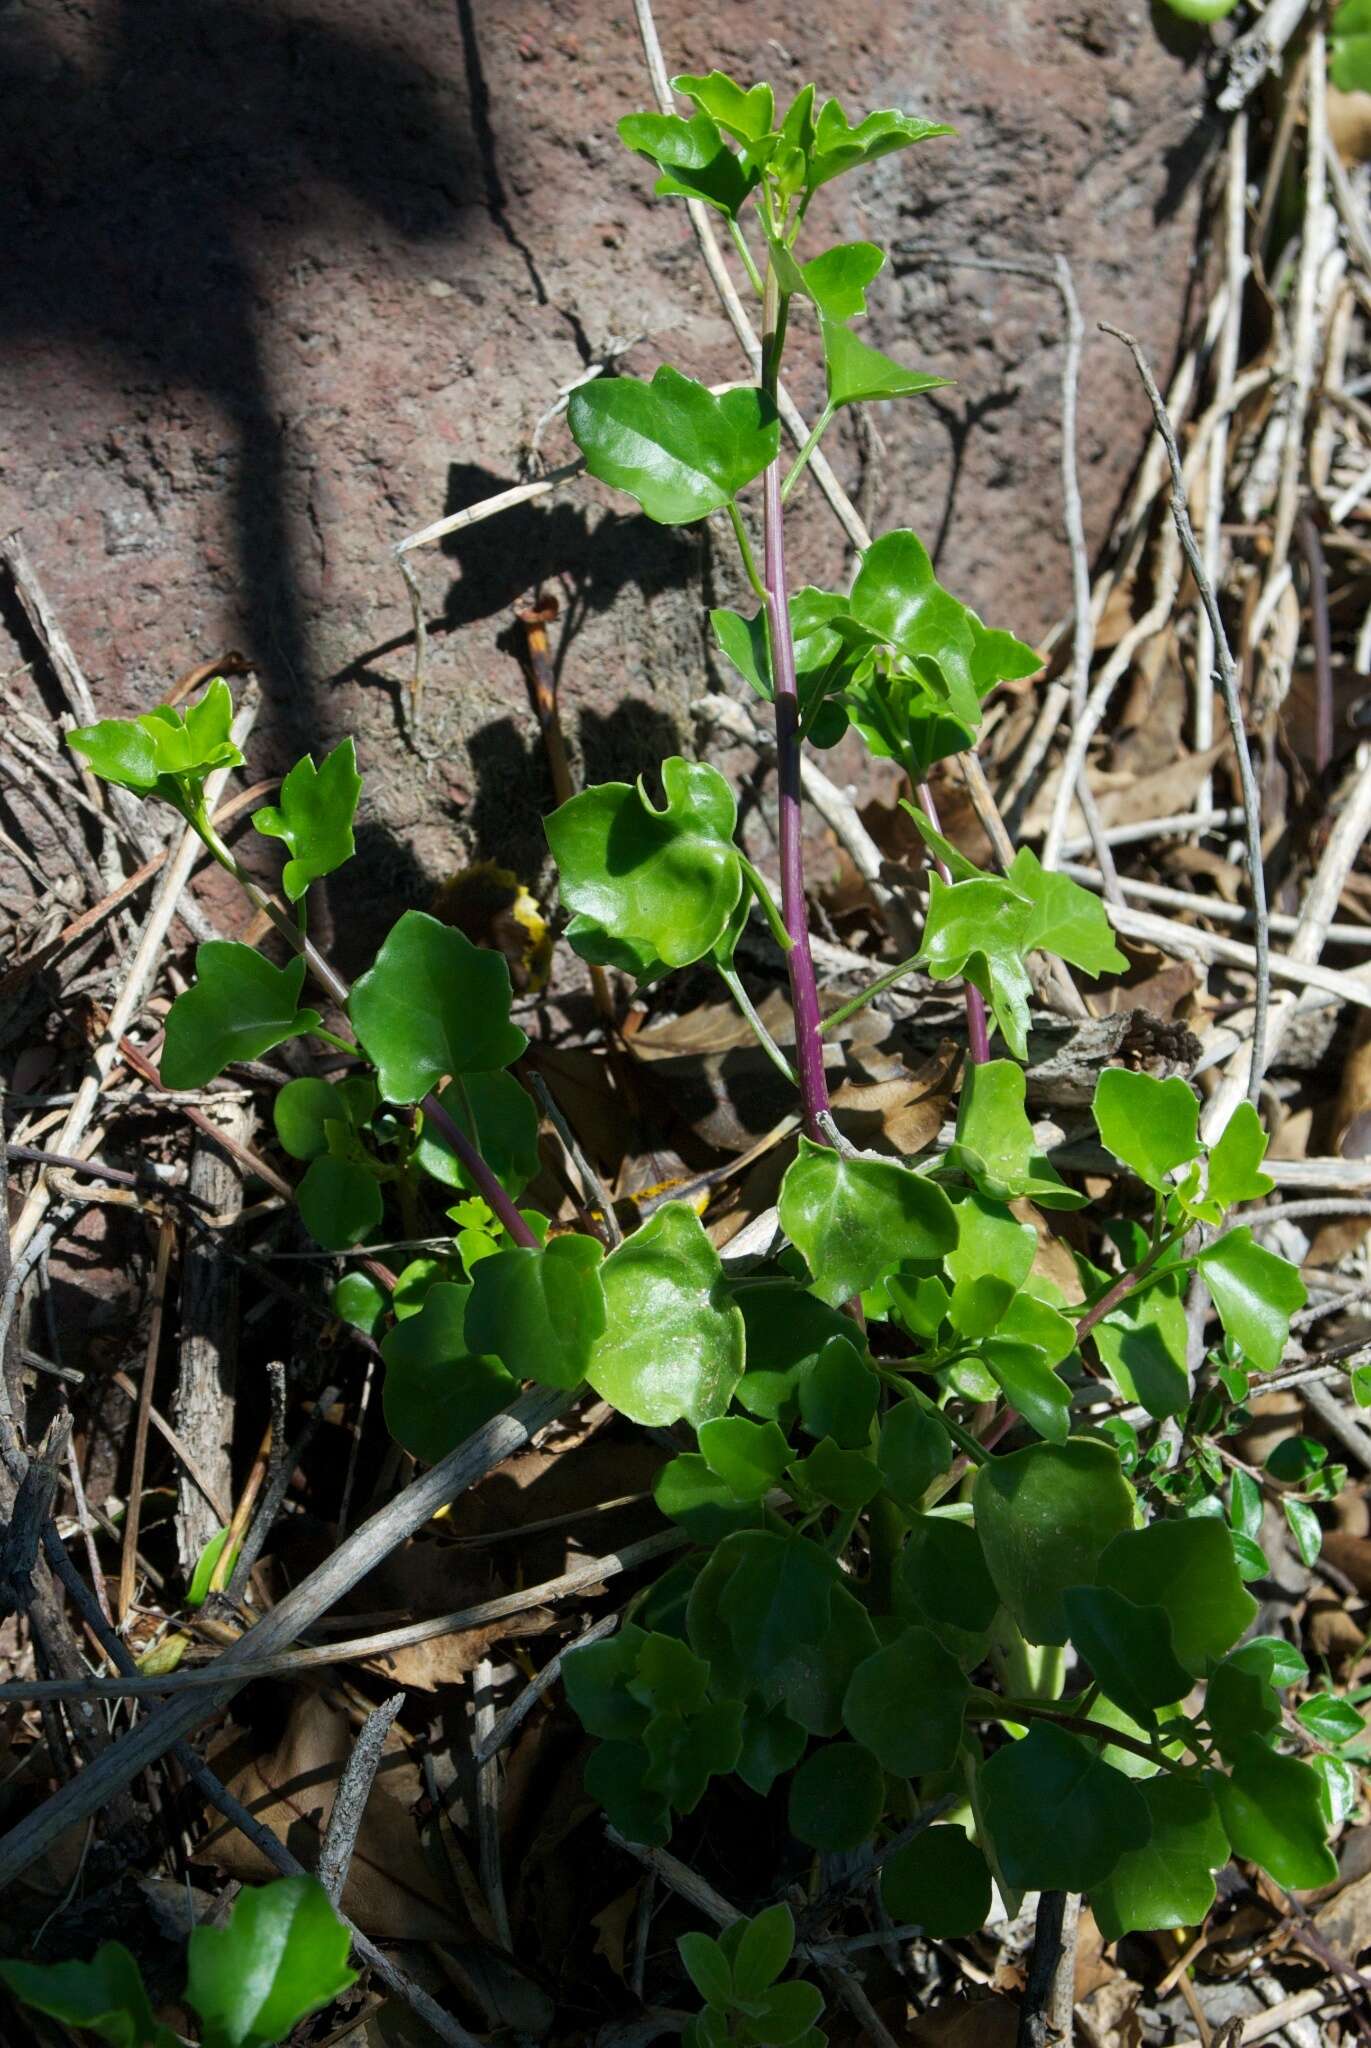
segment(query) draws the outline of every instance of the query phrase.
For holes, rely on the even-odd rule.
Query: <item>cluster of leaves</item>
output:
[[[1343,1750],[1361,1720],[1329,1693],[1287,1713],[1279,1694],[1307,1677],[1283,1642],[1248,1641],[1265,1496],[1279,1497],[1306,1559],[1321,1540],[1316,1507],[1341,1481],[1316,1444],[1285,1445],[1261,1475],[1219,1451],[1242,1426],[1251,1378],[1279,1365],[1303,1286],[1233,1212],[1270,1191],[1259,1119],[1243,1108],[1208,1148],[1188,1084],[1109,1069],[1093,1100],[1100,1143],[1145,1195],[1144,1216],[1105,1214],[1069,1292],[1041,1268],[1045,1216],[1086,1204],[1038,1148],[1024,1102],[1030,954],[1046,951],[1092,977],[1124,966],[1098,901],[1021,850],[1005,875],[982,873],[912,811],[937,862],[917,966],[981,989],[1009,1055],[967,1068],[951,1147],[912,1163],[800,1139],[779,1191],[780,1254],[748,1271],[727,1270],[693,1208],[669,1201],[613,1251],[516,1206],[537,1172],[537,1115],[512,1068],[523,1051],[504,960],[423,913],[405,912],[346,1001],[354,1045],[301,1005],[306,950],[279,968],[245,945],[209,945],[168,1019],[163,1077],[185,1087],[311,1032],[355,1059],[342,1080],[293,1079],[275,1100],[277,1137],[301,1167],[299,1209],[320,1245],[364,1254],[335,1290],[336,1311],[380,1341],[387,1426],[415,1457],[437,1461],[530,1381],[593,1389],[633,1423],[695,1436],[661,1471],[655,1498],[693,1548],[638,1600],[620,1633],[566,1658],[566,1691],[593,1739],[586,1784],[631,1839],[660,1844],[721,1778],[764,1796],[783,1783],[791,1834],[817,1851],[847,1851],[947,1797],[950,1818],[886,1862],[881,1884],[890,1913],[950,1938],[983,1923],[992,1887],[1089,1890],[1106,1931],[1188,1924],[1203,1915],[1230,1849],[1297,1887],[1333,1874],[1326,1837],[1353,1797]],[[775,696],[788,619],[802,732],[824,745],[851,727],[918,785],[937,761],[974,743],[988,691],[1040,662],[941,588],[917,536],[898,530],[873,542],[846,593],[812,590],[713,617],[720,648],[761,698]],[[852,125],[808,86],[779,120],[771,91],[714,74],[677,80],[692,117],[634,115],[621,132],[659,171],[658,190],[721,210],[760,291],[742,209],[761,230],[776,361],[792,301],[818,320],[828,368],[828,417],[854,399],[911,395],[937,381],[885,359],[852,330],[884,258],[866,242],[803,254],[797,244],[811,194],[841,172],[947,131],[891,112]],[[759,906],[785,947],[795,939],[739,845],[735,793],[714,767],[677,758],[662,763],[660,803],[641,782],[588,788],[547,820],[575,950],[643,982],[711,961],[760,1030],[732,966],[743,921]],[[650,381],[603,377],[573,392],[567,417],[591,472],[667,524],[726,512],[757,598],[765,600],[738,498],[779,456],[779,425],[764,386],[715,394],[664,366]],[[197,706],[72,736],[97,773],[172,802],[232,873],[243,873],[205,814],[204,779],[229,758],[231,705],[217,682]],[[812,2040],[817,2008],[804,1985],[777,1984],[791,1937],[767,1915],[685,1957],[709,2004],[692,2026],[698,2042]],[[295,904],[349,855],[359,782],[347,741],[321,764],[300,762],[256,827],[286,844],[283,891]],[[394,1279],[364,1257],[389,1215],[412,1240],[437,1189],[452,1231]],[[1185,1303],[1192,1280],[1206,1288],[1222,1335],[1194,1373]],[[987,1451],[967,1419],[990,1402],[1012,1447]],[[1098,1429],[1072,1427],[1091,1381],[1114,1399]],[[1061,1696],[1067,1645],[1080,1689]]]
[[[189,1936],[184,2002],[201,2020],[203,2048],[268,2048],[283,2041],[302,2019],[330,2004],[357,1979],[348,1965],[349,1937],[319,1882],[303,1875],[240,1891],[225,1927],[199,1926]],[[136,1961],[122,1944],[107,1941],[89,1962],[46,1964],[0,1960],[0,1979],[22,2003],[69,2026],[87,2031],[114,2048],[180,2048],[181,2037],[156,2019]]]
[[[826,2038],[815,2024],[823,2009],[823,1998],[813,1986],[799,1980],[777,1982],[793,1955],[796,1929],[789,1908],[782,1903],[729,1925],[717,1939],[698,1932],[682,1935],[677,1944],[683,1965],[706,2007],[688,2023],[684,2036],[685,2048],[726,2048],[726,2044],[756,2044],[756,2048],[821,2048]]]

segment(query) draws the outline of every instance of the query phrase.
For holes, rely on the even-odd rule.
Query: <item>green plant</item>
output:
[[[1230,1450],[1253,1379],[1279,1364],[1303,1286],[1235,1214],[1270,1191],[1260,1122],[1245,1106],[1207,1148],[1189,1085],[1114,1068],[1100,1075],[1093,1112],[1120,1194],[1080,1219],[1071,1291],[1041,1270],[1050,1214],[1088,1205],[1038,1149],[1024,1103],[1030,954],[1046,951],[1091,977],[1124,967],[1099,902],[1022,850],[1004,874],[981,873],[940,834],[926,780],[935,763],[973,745],[988,692],[1039,669],[1039,656],[943,590],[913,532],[880,536],[847,591],[787,590],[783,504],[835,410],[866,395],[911,395],[939,381],[890,362],[850,328],[885,258],[868,242],[802,251],[807,207],[828,179],[948,131],[886,111],[855,125],[807,86],[788,109],[718,73],[676,80],[694,115],[629,117],[623,139],[657,166],[659,193],[696,197],[722,213],[765,317],[761,381],[719,397],[670,368],[578,386],[567,415],[590,472],[666,524],[723,514],[757,610],[712,614],[720,649],[775,714],[782,836],[780,905],[737,844],[734,791],[710,764],[664,761],[659,802],[642,782],[591,787],[547,821],[575,951],[644,985],[695,962],[716,967],[773,1060],[797,1085],[804,1129],[778,1198],[786,1249],[756,1269],[727,1271],[694,1210],[669,1202],[612,1252],[517,1206],[536,1169],[536,1113],[510,1069],[523,1050],[503,958],[409,910],[350,992],[304,933],[308,884],[347,857],[358,787],[349,745],[292,771],[264,828],[289,845],[285,908],[264,903],[293,956],[277,968],[243,945],[211,946],[167,1019],[164,1078],[186,1087],[297,1035],[313,1035],[356,1062],[344,1081],[291,1080],[275,1106],[281,1145],[302,1164],[300,1211],[326,1248],[363,1247],[393,1204],[406,1236],[436,1199],[454,1226],[446,1243],[393,1276],[371,1261],[338,1283],[337,1312],[380,1338],[387,1424],[416,1457],[435,1460],[508,1402],[522,1380],[593,1389],[635,1423],[695,1432],[661,1472],[656,1501],[694,1542],[611,1637],[567,1656],[565,1690],[594,1742],[585,1784],[625,1836],[659,1845],[721,1778],[762,1796],[783,1785],[791,1834],[816,1851],[846,1851],[946,1798],[953,1818],[891,1862],[886,1902],[939,1932],[966,1932],[985,1915],[990,1887],[1087,1890],[1107,1931],[1189,1924],[1203,1915],[1230,1849],[1298,1888],[1333,1876],[1327,1835],[1350,1807],[1352,1711],[1289,1714],[1279,1695],[1306,1677],[1285,1643],[1242,1640],[1255,1615],[1262,1499],[1278,1491],[1307,1558],[1336,1475],[1308,1455],[1281,1472],[1251,1473]],[[811,957],[800,834],[800,747],[831,745],[850,726],[907,775],[934,872],[919,952],[825,1017]],[[951,1147],[910,1162],[852,1152],[831,1119],[823,1044],[865,1001],[915,967],[964,985],[969,1054]],[[72,735],[95,772],[172,802],[260,906],[265,902],[204,814],[203,780],[228,743],[228,697],[216,683],[199,706]],[[829,407],[785,476],[775,398],[790,319],[815,321],[828,367]],[[794,1016],[794,1061],[762,1028],[732,963],[740,931],[756,905],[784,950]],[[696,2037],[778,2039],[741,2000],[728,1938],[686,1957],[711,2002]],[[1193,1282],[1205,1288],[1219,1331],[1195,1368],[1185,1305]],[[349,1021],[355,1043],[301,1004],[306,974]],[[760,484],[760,561],[739,497]],[[1107,1412],[1074,1427],[1095,1389]]]
[[[198,1926],[190,1933],[184,2001],[200,2018],[202,2048],[267,2048],[284,2040],[302,2018],[328,2005],[356,1980],[347,1963],[349,1936],[321,1885],[310,1877],[292,1877],[240,1892],[225,1927]],[[47,1965],[0,1960],[0,1979],[21,2002],[71,2027],[86,2030],[116,2048],[178,2048],[182,2037],[156,2020],[136,1961],[120,1943],[106,1942],[91,1961]]]
[[[682,1935],[676,1944],[685,1968],[706,2007],[688,2023],[684,2036],[685,2048],[726,2048],[726,2044],[755,2044],[755,2048],[814,2048],[826,2038],[815,2024],[823,2009],[823,2000],[816,1988],[800,1980],[777,1982],[792,1957],[796,1932],[789,1907],[779,1903],[748,1919],[735,1920],[716,1939],[699,1932]]]

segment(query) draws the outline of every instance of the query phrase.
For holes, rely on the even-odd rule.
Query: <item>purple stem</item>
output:
[[[484,1199],[518,1246],[539,1250],[539,1240],[487,1163],[434,1093],[429,1093],[420,1105],[423,1115],[452,1148]]]
[[[968,979],[963,983],[967,1028],[969,1058],[973,1064],[988,1063],[990,1056],[987,1014],[983,995]],[[916,793],[920,807],[935,831],[942,832],[930,785],[926,781],[918,784]],[[952,876],[945,863],[935,854],[932,859],[942,882],[951,886]]]
[[[819,1000],[810,942],[803,873],[799,709],[786,580],[780,458],[766,470],[764,484],[764,570],[773,664],[779,797],[780,869],[783,920],[793,945],[786,957],[796,1038],[796,1058],[806,1131],[813,1142],[827,1144],[817,1119],[829,1111]]]

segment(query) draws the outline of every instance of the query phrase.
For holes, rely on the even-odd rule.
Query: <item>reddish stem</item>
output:
[[[787,962],[796,1039],[796,1059],[807,1135],[816,1143],[827,1143],[817,1120],[829,1111],[820,1011],[804,892],[798,695],[787,591],[779,457],[766,471],[764,483],[764,585],[766,589],[774,681],[779,802],[780,870],[783,920],[792,943]]]
[[[484,1199],[517,1245],[531,1249],[539,1249],[539,1240],[485,1160],[434,1093],[430,1093],[420,1105],[423,1116],[452,1148]]]
[[[987,1014],[983,995],[968,979],[963,984],[968,1036],[968,1055],[973,1064],[987,1063],[990,1056]],[[930,785],[926,781],[918,784],[916,793],[920,807],[935,831],[942,832]],[[935,853],[932,857],[936,869],[943,882],[950,886],[952,882],[951,874],[945,863]]]

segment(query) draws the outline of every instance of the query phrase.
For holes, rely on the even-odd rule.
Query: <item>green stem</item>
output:
[[[360,1046],[331,1032],[320,1025],[315,1025],[309,1035],[319,1039],[348,1055],[359,1058],[364,1058]]]
[[[1076,1325],[1077,1343],[1124,1300],[1146,1281],[1162,1255],[1183,1237],[1187,1226],[1181,1223],[1154,1243],[1136,1267],[1118,1277],[1094,1305],[1087,1309]]]
[[[740,512],[735,501],[730,500],[728,504],[729,513],[747,577],[754,593],[764,607],[767,600],[766,588],[759,572]]]
[[[820,1029],[825,1034],[840,1026],[863,1008],[878,995],[895,985],[917,967],[920,955],[910,957],[888,970],[869,985],[867,989],[828,1015],[821,1024]]]
[[[811,429],[781,487],[782,503],[787,500],[793,487],[800,477],[820,439],[833,418],[836,409],[830,401],[824,408]]]
[[[747,273],[750,282],[759,299],[764,295],[764,285],[763,280],[745,240],[739,222],[731,215],[728,222],[730,234]]]
[[[993,1722],[1045,1721],[1098,1742],[1103,1747],[1112,1747],[1127,1751],[1174,1774],[1187,1772],[1188,1766],[1166,1756],[1162,1751],[1113,1727],[1038,1701],[1002,1699],[983,1691],[973,1691],[967,1710],[968,1719]]]
[[[972,1462],[981,1465],[991,1462],[991,1454],[972,1433],[904,1376],[887,1368],[881,1368],[881,1376],[899,1389],[902,1394],[912,1395],[945,1429]]]
[[[716,967],[764,1052],[789,1083],[798,1088],[798,1078],[792,1065],[765,1026],[735,970],[716,961]]]
[[[764,879],[741,852],[739,859],[745,875],[764,914],[774,937],[782,952],[789,952],[795,944],[787,927],[780,909],[776,903]]]

